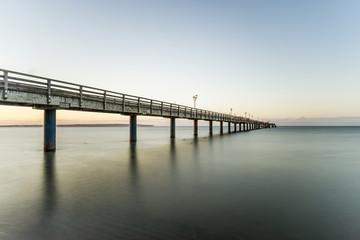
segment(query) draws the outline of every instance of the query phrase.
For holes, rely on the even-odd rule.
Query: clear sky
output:
[[[77,1],[1,0],[0,29],[0,68],[9,69],[161,100],[192,106],[193,102],[192,96],[198,94],[198,108],[230,113],[230,107],[239,116],[249,111],[256,118],[275,121],[280,125],[360,125],[360,13],[360,1],[344,0],[294,0],[272,1],[268,0],[226,1],[173,1],[149,0],[109,1]],[[0,124],[15,123],[42,123],[42,112],[25,108],[0,106]],[[127,118],[116,115],[58,111],[59,122],[125,122]],[[139,118],[143,123],[168,124],[163,118]]]

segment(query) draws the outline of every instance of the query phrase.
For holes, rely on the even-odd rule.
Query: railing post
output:
[[[103,109],[106,110],[106,99],[107,91],[104,91],[104,98],[103,105]]]
[[[83,88],[84,87],[80,86],[79,92],[80,94],[80,96],[79,105],[81,109],[83,105]]]
[[[161,102],[161,115],[163,115],[163,102]]]
[[[8,73],[7,71],[3,71],[4,75],[4,86],[3,99],[7,99],[8,97]]]
[[[122,99],[122,111],[125,112],[125,94],[123,94]]]
[[[172,104],[170,104],[170,116],[172,116]]]
[[[178,105],[178,117],[180,117],[180,105]]]
[[[150,112],[152,115],[153,111],[153,100],[150,100]]]
[[[47,103],[50,104],[51,102],[51,80],[48,79],[47,82]]]
[[[138,97],[138,113],[140,113],[140,97]]]
[[[185,105],[185,119],[187,116],[187,107]]]

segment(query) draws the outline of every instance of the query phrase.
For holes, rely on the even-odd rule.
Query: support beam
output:
[[[170,118],[170,138],[175,138],[175,118]]]
[[[220,134],[223,134],[223,121],[220,121]]]
[[[132,142],[136,142],[137,140],[137,115],[130,115],[130,134],[129,141]]]
[[[209,135],[213,135],[213,122],[211,119],[209,122]]]
[[[198,135],[198,120],[196,119],[194,119],[194,136],[197,137]]]
[[[49,109],[45,110],[44,111],[44,143],[43,148],[45,152],[51,151],[55,151],[56,149],[56,110],[52,110]]]

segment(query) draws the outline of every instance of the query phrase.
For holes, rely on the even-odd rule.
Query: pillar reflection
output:
[[[53,215],[55,210],[56,210],[57,200],[57,194],[56,177],[55,152],[44,152],[43,159],[44,164],[43,173],[43,216],[45,217],[49,217]]]
[[[129,168],[131,184],[133,185],[137,185],[138,183],[138,167],[137,150],[136,143],[130,143],[129,150]]]

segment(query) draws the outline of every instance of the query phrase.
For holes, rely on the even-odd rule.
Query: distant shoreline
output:
[[[59,127],[127,127],[130,125],[128,124],[60,124],[56,126]],[[0,127],[43,127],[43,125],[0,125]],[[138,124],[138,126],[143,127],[154,127],[154,125],[140,124]]]

